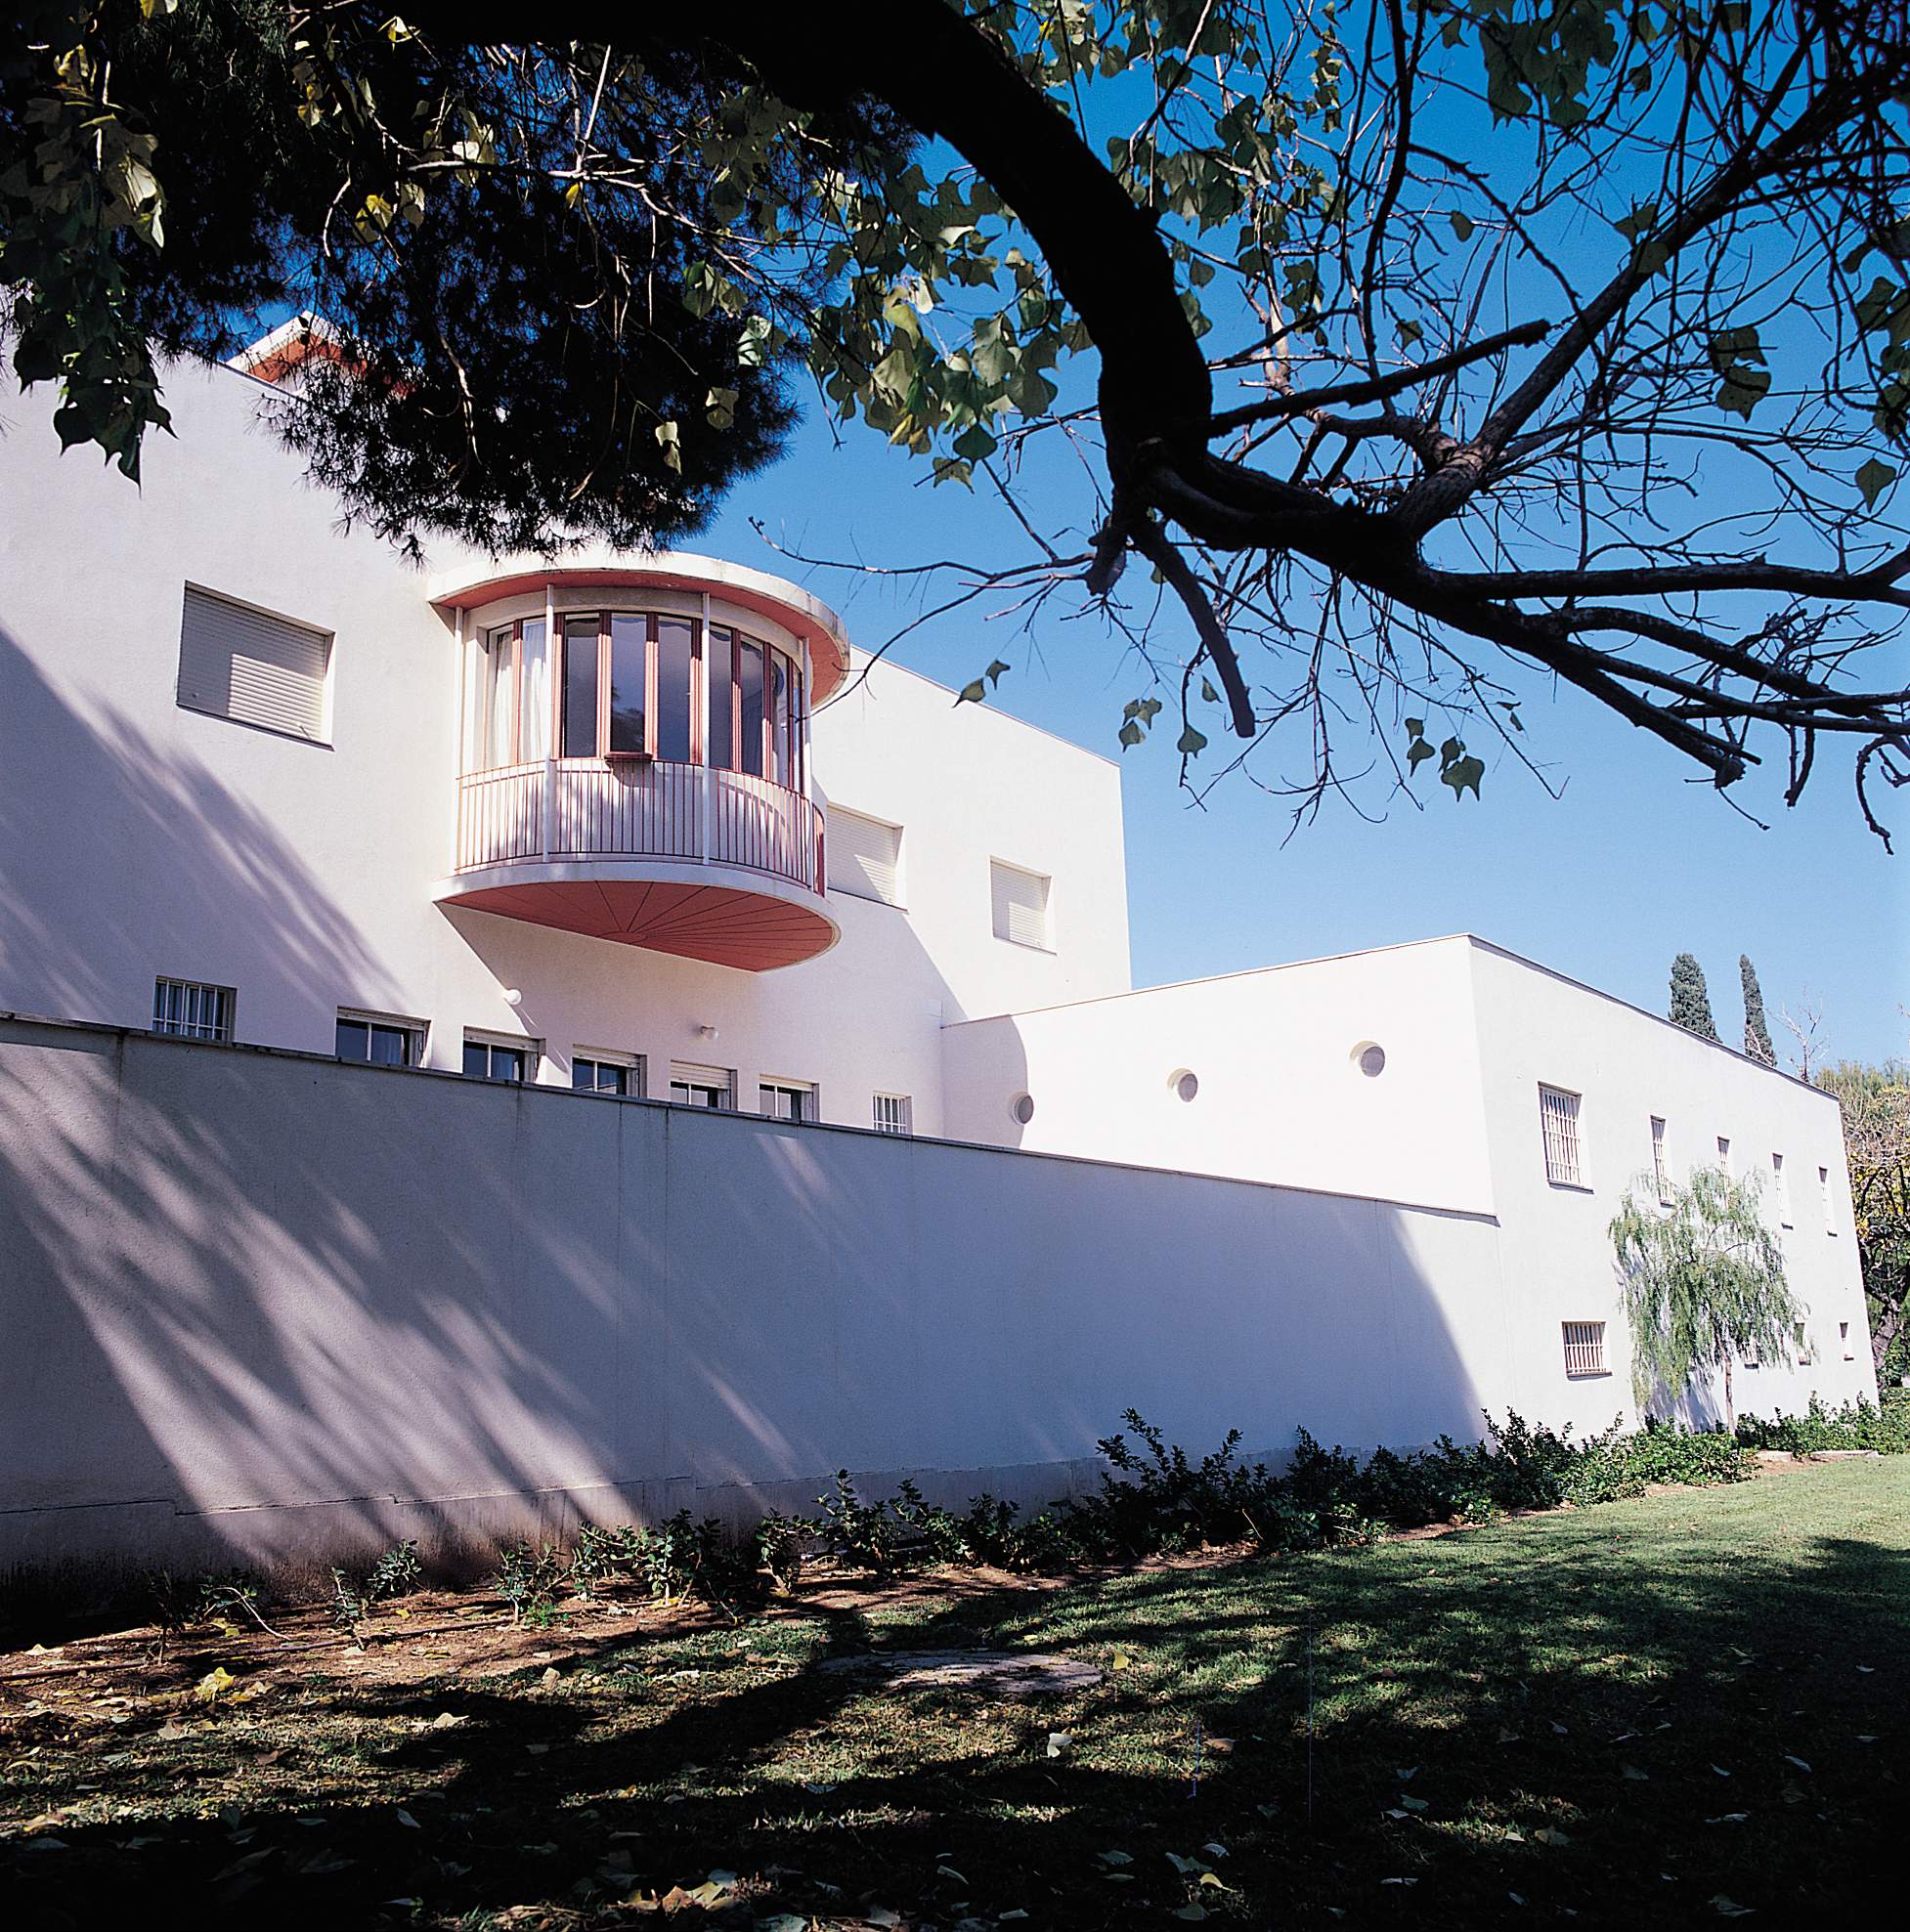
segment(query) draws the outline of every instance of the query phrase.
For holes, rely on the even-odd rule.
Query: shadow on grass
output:
[[[876,1907],[946,1929],[1022,1911],[1037,1925],[1156,1924],[1191,1908],[1232,1923],[1531,1923],[1534,1914],[1669,1926],[1715,1916],[1721,1900],[1813,1922],[1865,1904],[1904,1791],[1894,1781],[1910,1679],[1910,1554],[1878,1543],[1777,1531],[1747,1548],[1742,1510],[1681,1534],[1676,1502],[1590,1513],[1425,1544],[1122,1577],[1053,1592],[1006,1590],[868,1612],[803,1605],[730,1632],[569,1645],[564,1676],[315,1690],[294,1718],[65,1753],[51,1739],[6,1767],[8,1804],[81,1807],[33,1841],[0,1843],[0,1885],[27,1926],[91,1924],[169,1899],[200,1924],[489,1924],[629,1923],[629,1896],[740,1873],[713,1910],[739,1924],[784,1912],[851,1919]],[[812,1668],[825,1654],[953,1645],[1063,1650],[1103,1665],[1104,1684],[1078,1696],[1005,1704],[965,1689],[901,1693]],[[104,1825],[83,1822],[89,1784],[148,1816]]]

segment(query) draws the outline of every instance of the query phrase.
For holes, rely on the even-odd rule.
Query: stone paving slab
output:
[[[972,1651],[879,1652],[825,1659],[816,1667],[823,1672],[886,1676],[895,1689],[971,1688],[1008,1698],[1064,1694],[1089,1689],[1103,1682],[1103,1672],[1090,1665],[1059,1654]]]

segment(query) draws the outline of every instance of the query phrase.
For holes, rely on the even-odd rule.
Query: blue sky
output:
[[[1736,961],[1747,951],[1758,967],[1780,1052],[1787,1043],[1776,1009],[1820,1003],[1830,1054],[1874,1058],[1910,1051],[1910,796],[1895,814],[1899,858],[1889,858],[1861,823],[1845,769],[1824,757],[1799,809],[1785,811],[1775,784],[1755,776],[1737,790],[1772,830],[1758,831],[1661,747],[1568,691],[1554,698],[1539,676],[1521,673],[1530,744],[1565,791],[1555,803],[1511,760],[1491,757],[1482,798],[1455,801],[1422,770],[1423,812],[1400,800],[1377,825],[1333,806],[1287,841],[1288,810],[1241,778],[1224,782],[1201,811],[1178,787],[1172,731],[1123,756],[1134,973],[1142,985],[1467,929],[1655,1011],[1664,1011],[1671,957],[1689,949],[1706,967],[1720,1034],[1735,1045],[1742,1026]],[[738,487],[697,548],[799,578],[845,614],[856,644],[875,649],[914,614],[915,604],[873,580],[796,567],[769,550],[751,524],[811,555],[896,566],[947,555],[1005,560],[1024,553],[1003,512],[950,485],[931,491],[916,464],[856,424],[836,444],[825,425],[809,420],[780,464]],[[930,623],[895,648],[897,662],[957,686],[997,656],[1013,664],[991,703],[1073,741],[1113,755],[1123,703],[1147,690],[1145,677],[1095,625],[1044,622],[1028,636],[984,619],[982,606]]]

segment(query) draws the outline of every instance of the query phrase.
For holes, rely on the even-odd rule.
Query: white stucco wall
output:
[[[1091,1003],[999,1016],[951,1027],[944,1036],[949,1131],[966,1138],[1491,1213],[1493,1196],[1472,1014],[1468,941],[1454,938],[1156,988]],[[1384,1048],[1386,1068],[1376,1079],[1361,1073],[1357,1050],[1370,1043]],[[1197,1075],[1199,1092],[1191,1103],[1178,1098],[1170,1080],[1183,1069]],[[1034,1117],[1020,1127],[1009,1109],[1021,1092],[1034,1099]]]
[[[1605,1426],[1616,1412],[1629,1413],[1629,1342],[1606,1230],[1628,1186],[1649,1186],[1652,1116],[1667,1121],[1668,1167],[1681,1183],[1698,1165],[1715,1165],[1717,1137],[1730,1138],[1735,1173],[1759,1172],[1772,1224],[1777,1224],[1770,1155],[1782,1152],[1789,1172],[1793,1225],[1780,1230],[1789,1286],[1807,1311],[1808,1364],[1792,1352],[1756,1369],[1734,1368],[1733,1393],[1740,1413],[1801,1412],[1813,1392],[1833,1404],[1877,1395],[1853,1224],[1840,1110],[1834,1097],[1628,1005],[1477,940],[1470,942],[1476,1004],[1476,1029],[1508,1306],[1543,1308],[1546,1319],[1517,1324],[1515,1368],[1522,1380],[1539,1374],[1560,1346],[1557,1324],[1566,1320],[1604,1320],[1610,1378],[1575,1383],[1569,1415],[1582,1429]],[[1538,1093],[1541,1083],[1582,1095],[1580,1119],[1585,1187],[1553,1186],[1546,1176]],[[1701,1394],[1689,1412],[1709,1418],[1721,1413],[1721,1388]],[[1819,1168],[1831,1183],[1828,1215]]]
[[[1494,1305],[1497,1231],[1487,1220],[1235,1182],[405,1072],[124,1033],[0,1020],[0,1568],[92,1562],[307,1564],[406,1534],[439,1548],[678,1508],[741,1512],[753,1499],[807,1509],[839,1465],[886,1485],[907,1471],[956,1504],[980,1488],[1045,1500],[1091,1477],[1095,1445],[1129,1405],[1202,1453],[1235,1425],[1258,1453],[1289,1448],[1297,1425],[1353,1446],[1475,1432],[1480,1405],[1499,1399],[1502,1313]]]
[[[543,1080],[566,1085],[575,1045],[645,1054],[658,1089],[673,1057],[733,1067],[743,1106],[764,1073],[817,1083],[826,1118],[866,1125],[875,1090],[910,1093],[922,1132],[940,1129],[938,1029],[946,1017],[1115,991],[1129,984],[1118,775],[1109,763],[886,664],[820,714],[812,735],[817,794],[904,825],[910,888],[907,912],[831,894],[844,939],[820,959],[775,973],[750,974],[433,904],[432,887],[450,868],[457,753],[456,655],[452,627],[427,603],[428,577],[376,539],[338,532],[335,509],[255,418],[265,390],[236,372],[176,367],[167,378],[177,436],[151,439],[140,490],[78,451],[63,457],[50,428],[50,387],[0,408],[0,1008],[138,1025],[148,1020],[157,974],[236,986],[241,1040],[328,1052],[338,1008],[364,1008],[430,1021],[429,1065],[456,1068],[466,1027],[543,1040]],[[187,580],[334,631],[330,748],[319,748],[179,708],[175,701],[182,593]],[[1036,955],[993,938],[987,874],[991,853],[1056,873],[1056,952]],[[441,545],[428,562],[446,568],[460,554]]]

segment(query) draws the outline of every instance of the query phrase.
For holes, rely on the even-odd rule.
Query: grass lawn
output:
[[[1585,1922],[1683,1926],[1754,1909],[1767,1923],[1824,1923],[1870,1907],[1869,1888],[1900,1861],[1910,1724],[1910,1461],[1816,1466],[1749,1482],[1324,1555],[1145,1569],[1055,1587],[941,1573],[886,1591],[830,1587],[742,1625],[590,1609],[543,1631],[509,1632],[493,1604],[425,1597],[369,1626],[367,1654],[346,1654],[311,1620],[282,1626],[297,1643],[213,1634],[155,1660],[126,1636],[0,1657],[0,1890],[12,1926],[133,1924],[531,1926],[732,1923],[797,1932],[809,1920],[981,1928],[1327,1925]],[[986,1645],[1067,1653],[1107,1672],[1096,1689],[1021,1702],[947,1687],[908,1692],[810,1667],[831,1653]],[[206,1702],[191,1687],[221,1665],[238,1681]]]

